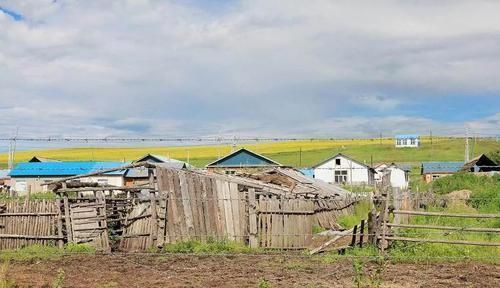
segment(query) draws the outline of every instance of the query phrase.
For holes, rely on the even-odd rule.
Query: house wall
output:
[[[329,183],[335,183],[335,171],[347,171],[347,178],[345,183],[355,185],[373,184],[374,178],[374,174],[368,168],[342,156],[339,156],[319,166],[314,168],[314,175],[316,179],[319,179]],[[340,165],[336,165],[336,159],[340,159]]]
[[[18,196],[23,196],[28,194],[28,192],[31,193],[48,192],[48,186],[42,184],[54,181],[60,180],[66,177],[52,177],[48,176],[46,177],[18,177],[12,178],[12,186],[15,192],[16,191]],[[79,179],[83,182],[98,182],[98,180],[102,180],[101,182],[107,181],[108,185],[120,186],[124,186],[123,176],[119,175],[106,175],[104,176],[100,176],[83,178]]]
[[[436,179],[447,176],[452,175],[454,174],[450,173],[428,173],[423,175],[423,180],[427,183],[429,183]]]
[[[415,142],[414,144],[410,144],[412,139],[407,138],[409,139],[396,139],[395,142],[395,147],[401,148],[404,147],[410,147],[412,148],[419,147],[420,143],[420,139],[418,138],[414,138]]]
[[[390,178],[391,187],[396,188],[404,189],[408,188],[408,179],[407,172],[401,169],[395,167],[391,167],[387,169],[391,171]]]

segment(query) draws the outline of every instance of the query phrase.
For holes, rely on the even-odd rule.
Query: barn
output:
[[[356,185],[370,185],[374,184],[374,180],[375,170],[369,166],[345,155],[340,153],[321,162],[313,167],[314,171],[314,177],[328,183]]]

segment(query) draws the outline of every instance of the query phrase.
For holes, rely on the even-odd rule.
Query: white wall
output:
[[[408,186],[408,181],[407,172],[399,168],[395,167],[390,167],[386,170],[390,170],[391,174],[390,175],[390,181],[391,185],[393,188],[397,188],[406,189]]]
[[[399,139],[399,145],[398,143],[398,139],[395,140],[395,147],[401,148],[404,147],[410,147],[412,148],[419,147],[420,141],[420,139],[418,138],[415,139],[415,144],[411,144],[411,139]]]
[[[332,159],[325,163],[319,166],[314,168],[314,177],[329,183],[335,183],[334,179],[335,171],[347,170],[347,179],[346,184],[360,185],[365,184],[372,184],[373,178],[373,174],[369,172],[368,168],[342,156],[338,156]],[[336,165],[336,159],[340,159],[340,165]]]

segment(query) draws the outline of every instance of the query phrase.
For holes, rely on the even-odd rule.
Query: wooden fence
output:
[[[60,212],[54,201],[44,200],[38,200],[36,201],[13,201],[0,204],[0,249],[14,249],[35,244],[55,246],[59,240],[63,241],[62,231],[58,229],[58,219],[60,219]]]
[[[380,251],[384,253],[386,249],[390,247],[390,242],[397,241],[423,243],[436,243],[460,245],[489,246],[500,246],[500,242],[485,242],[440,238],[434,237],[422,238],[400,236],[399,234],[406,229],[421,229],[426,230],[441,231],[440,235],[448,235],[450,231],[495,234],[500,232],[500,228],[480,227],[429,225],[411,224],[411,217],[417,216],[424,217],[455,218],[466,219],[470,218],[481,219],[500,219],[500,214],[459,213],[435,212],[411,210],[412,205],[406,200],[412,198],[411,195],[404,195],[397,189],[397,198],[392,197],[384,193],[375,199],[376,208],[370,212],[368,224],[368,233],[370,238],[369,242],[379,247]]]

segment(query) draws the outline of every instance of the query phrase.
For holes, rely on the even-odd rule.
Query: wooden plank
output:
[[[224,206],[226,222],[227,234],[229,239],[233,241],[235,240],[234,226],[233,215],[233,211],[231,203],[231,196],[229,188],[229,182],[225,181],[222,182],[222,187],[224,198]]]
[[[149,240],[150,244],[150,248],[156,246],[157,236],[158,238],[157,232],[158,234],[157,204],[156,195],[154,191],[155,190],[151,190],[149,194],[151,202],[150,203],[150,214],[151,212],[150,225],[151,227]],[[149,187],[154,187],[154,172],[152,169],[148,169],[149,183]]]
[[[186,172],[180,171],[178,173],[180,184],[181,198],[182,200],[178,202],[182,205],[182,209],[184,213],[184,219],[180,222],[185,223],[185,231],[186,235],[183,235],[183,239],[189,239],[194,234],[194,230],[193,217],[191,207],[191,200],[189,194],[188,186],[185,173]]]
[[[216,202],[217,206],[218,219],[217,223],[219,232],[219,240],[221,239],[225,239],[227,236],[227,229],[225,213],[224,197],[224,193],[222,185],[223,182],[221,180],[217,180],[213,179],[214,196],[218,197]]]
[[[68,196],[65,194],[63,197],[64,208],[65,216],[66,231],[67,233],[68,242],[73,242],[73,236],[71,224],[70,211],[68,199]]]
[[[322,251],[332,245],[340,239],[347,236],[353,232],[353,228],[349,230],[343,231],[341,232],[333,238],[329,240],[323,244],[316,248],[310,251],[309,254],[312,255],[316,254]]]
[[[239,197],[238,184],[230,182],[228,182],[229,195],[230,199],[229,203],[231,207],[232,213],[233,226],[235,238],[234,240],[237,241],[243,242],[243,240],[241,232],[241,224],[239,206]]]
[[[257,225],[258,221],[257,214],[257,202],[254,188],[249,188],[248,191],[248,199],[249,221],[248,219],[249,227],[249,244],[251,248],[257,248],[259,247],[258,236],[258,230]]]

